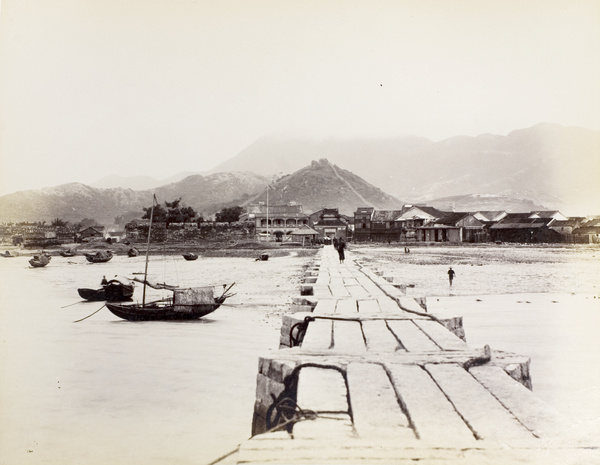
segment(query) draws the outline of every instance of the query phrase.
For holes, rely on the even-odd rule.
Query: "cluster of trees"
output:
[[[143,208],[144,212],[143,219],[150,219],[153,214],[153,221],[161,222],[165,223],[167,229],[171,223],[201,222],[205,220],[201,216],[197,218],[197,214],[192,207],[186,207],[181,205],[181,197],[171,202],[166,202],[164,207],[159,204],[152,207]]]
[[[168,230],[170,223],[184,223],[195,222],[199,223],[204,222],[203,216],[198,216],[194,209],[188,206],[181,205],[181,198],[170,202],[164,201],[164,207],[159,204],[153,207],[143,208],[144,212],[143,219],[149,219],[153,214],[153,220],[165,223]],[[217,222],[223,222],[232,223],[238,221],[243,212],[243,208],[239,206],[227,207],[216,213],[215,218]]]
[[[232,223],[238,221],[240,217],[243,212],[243,208],[239,206],[234,207],[224,208],[221,211],[217,212],[215,218],[216,222],[223,222]]]

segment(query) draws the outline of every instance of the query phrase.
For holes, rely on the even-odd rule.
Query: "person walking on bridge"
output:
[[[339,256],[340,264],[344,263],[345,256],[344,249],[347,247],[343,238],[340,238],[338,242],[337,249]]]

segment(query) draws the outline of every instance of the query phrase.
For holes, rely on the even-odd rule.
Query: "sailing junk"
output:
[[[172,298],[141,304],[136,304],[124,305],[109,303],[106,304],[107,308],[114,314],[119,317],[131,321],[137,321],[192,320],[200,318],[215,311],[224,302],[226,298],[231,295],[226,293],[234,285],[231,285],[221,296],[214,298],[213,287],[175,288],[171,289],[173,293]]]
[[[179,288],[163,284],[152,284],[147,281],[147,276],[149,257],[149,250],[155,203],[157,203],[155,195],[153,201],[150,217],[143,284],[143,298],[142,303],[126,305],[114,303],[107,303],[106,307],[116,316],[131,321],[138,321],[191,320],[197,319],[213,312],[232,294],[226,294],[235,283],[224,289],[222,296],[214,297],[212,287]],[[156,289],[167,289],[173,292],[173,297],[152,302],[146,302],[146,289],[147,285]]]

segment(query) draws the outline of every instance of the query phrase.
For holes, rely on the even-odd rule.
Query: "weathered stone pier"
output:
[[[327,245],[306,272],[300,295],[282,322],[280,351],[259,360],[256,399],[251,439],[241,445],[236,455],[228,458],[235,463],[295,464],[305,463],[400,464],[417,462],[427,464],[591,463],[598,457],[596,448],[568,437],[568,429],[556,411],[532,394],[528,358],[487,348],[472,348],[466,343],[461,317],[441,320],[427,312],[425,303],[406,296],[403,291],[375,273],[348,258],[340,265],[335,249]]]

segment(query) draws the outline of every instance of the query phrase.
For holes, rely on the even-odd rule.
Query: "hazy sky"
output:
[[[209,170],[262,136],[280,132],[304,136],[382,136],[415,134],[437,140],[456,135],[503,134],[544,121],[600,129],[600,2],[596,0],[472,0],[257,1],[151,0],[1,0],[0,35],[0,194],[76,181],[90,184],[107,175],[148,175],[161,179],[179,172]]]

